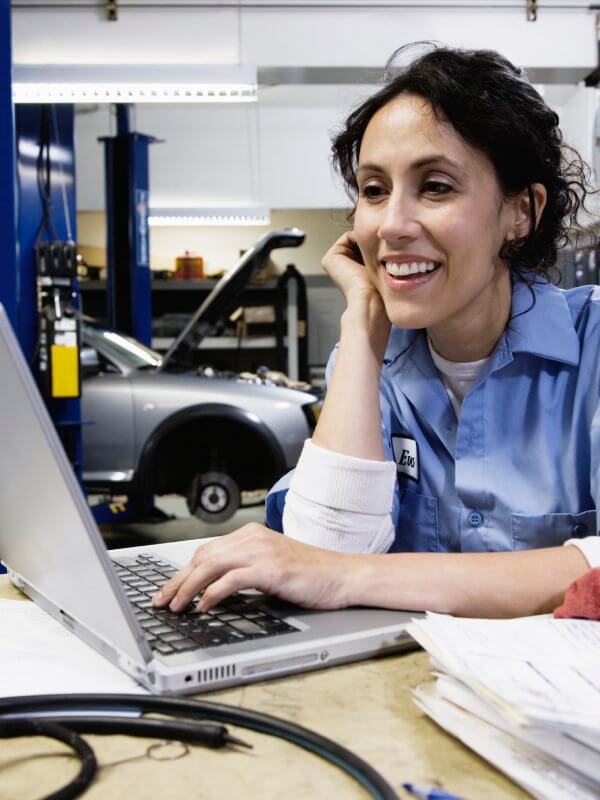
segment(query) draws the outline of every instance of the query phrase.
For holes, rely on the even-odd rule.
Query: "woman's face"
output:
[[[367,126],[360,149],[357,176],[359,193],[354,222],[354,234],[372,281],[382,296],[387,314],[393,323],[402,328],[431,328],[449,321],[461,325],[473,316],[483,318],[494,311],[499,289],[510,298],[510,284],[506,264],[497,256],[506,238],[515,238],[518,213],[513,203],[504,203],[492,163],[484,154],[468,146],[449,123],[438,122],[428,102],[417,95],[401,94],[377,112]]]

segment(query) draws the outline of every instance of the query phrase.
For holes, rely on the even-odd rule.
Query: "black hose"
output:
[[[340,768],[356,780],[377,800],[398,800],[398,795],[386,780],[370,765],[352,752],[333,741],[297,724],[282,720],[270,715],[217,703],[144,695],[79,694],[75,695],[31,696],[0,699],[0,716],[9,713],[40,713],[59,709],[84,717],[86,712],[106,709],[113,714],[118,709],[166,714],[229,724],[284,739],[315,754]],[[177,738],[177,730],[170,731],[168,724],[160,729],[167,738]]]
[[[52,720],[47,720],[23,718],[19,719],[0,719],[0,738],[13,738],[31,736],[42,736],[57,740],[71,747],[79,757],[81,765],[79,773],[69,784],[44,798],[44,800],[71,800],[80,796],[89,786],[97,771],[97,761],[94,753],[90,746],[74,731]]]

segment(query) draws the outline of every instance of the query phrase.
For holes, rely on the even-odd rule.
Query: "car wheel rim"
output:
[[[227,492],[222,486],[216,485],[210,485],[203,488],[200,497],[200,505],[206,510],[212,513],[222,512],[227,505],[229,500],[229,496]]]

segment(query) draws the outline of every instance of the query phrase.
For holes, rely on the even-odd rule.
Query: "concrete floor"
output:
[[[176,518],[162,522],[119,523],[101,526],[101,531],[108,549],[156,544],[198,538],[204,538],[221,535],[235,530],[250,522],[264,522],[264,504],[240,509],[232,518],[220,524],[210,525],[190,515],[184,499],[176,495],[157,498],[156,504],[161,510]]]

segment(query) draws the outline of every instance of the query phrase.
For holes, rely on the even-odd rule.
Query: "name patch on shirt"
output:
[[[392,436],[392,445],[398,472],[415,481],[419,481],[419,473],[418,450],[416,441],[412,438],[400,436]]]

